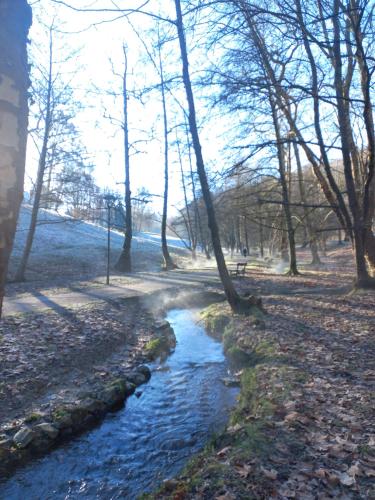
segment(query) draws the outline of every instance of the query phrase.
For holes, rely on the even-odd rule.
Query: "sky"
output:
[[[123,66],[122,45],[126,43],[129,69],[128,84],[130,90],[138,91],[157,82],[159,78],[151,64],[147,62],[146,52],[135,33],[125,19],[107,22],[115,16],[102,13],[79,13],[63,6],[54,4],[51,0],[44,0],[34,4],[34,24],[30,34],[32,51],[33,45],[40,44],[42,30],[39,19],[48,25],[53,16],[57,16],[60,33],[56,33],[56,47],[61,56],[80,46],[77,56],[62,71],[76,73],[72,81],[76,94],[86,109],[77,116],[76,121],[82,133],[82,139],[89,152],[94,167],[94,175],[98,186],[123,193],[124,170],[123,149],[123,134],[119,124],[122,118],[122,98],[107,94],[121,92],[121,74]],[[155,90],[143,98],[143,105],[135,97],[130,96],[128,106],[130,143],[132,144],[131,169],[132,192],[145,187],[149,192],[159,194],[163,192],[164,177],[163,173],[164,163],[163,150],[162,107],[159,90]],[[176,148],[173,144],[176,137],[175,125],[183,120],[173,97],[168,95],[167,100],[170,135],[170,214],[176,213],[176,206],[181,207],[183,199],[180,171]],[[215,126],[202,127],[202,144],[207,163],[214,172],[223,166],[219,155],[221,140],[219,135],[224,135],[224,124],[216,119]],[[163,56],[166,76],[180,76],[181,70],[177,43],[172,41],[165,46]],[[30,186],[30,179],[36,175],[37,157],[33,145],[29,142],[27,166],[26,187]],[[145,16],[138,14],[130,19],[139,32],[155,25],[155,21]],[[83,0],[74,0],[73,5],[79,7],[92,6],[99,7],[111,4],[112,0],[93,1]],[[197,98],[197,107],[202,123],[208,118],[208,111]],[[174,96],[185,106],[185,97],[183,85],[174,90]],[[161,198],[154,198],[156,210],[161,211]],[[185,155],[184,166],[187,172],[189,166]],[[181,129],[178,133],[181,141],[185,132]],[[191,54],[192,65],[194,73],[194,54]],[[173,7],[173,1],[162,5]],[[118,0],[121,6],[130,3]],[[174,18],[174,12],[171,8],[169,15]],[[47,46],[44,52],[47,58]],[[150,134],[155,137],[150,141]],[[133,6],[138,2],[130,2]]]
[[[122,118],[122,98],[108,95],[121,92],[121,76],[123,65],[123,43],[127,46],[129,72],[128,88],[136,93],[154,86],[161,80],[147,57],[145,49],[132,27],[136,28],[143,42],[150,48],[150,30],[157,26],[154,18],[141,14],[131,14],[131,26],[124,17],[118,20],[118,13],[88,12],[77,12],[62,5],[59,0],[33,0],[35,21],[30,34],[32,52],[41,39],[39,17],[47,24],[57,15],[59,22],[59,31],[56,42],[62,57],[71,50],[80,49],[67,68],[68,73],[74,74],[72,81],[78,99],[84,107],[75,120],[82,132],[82,140],[88,150],[96,181],[101,188],[124,193],[123,135],[119,123]],[[248,110],[223,112],[223,108],[213,107],[208,96],[215,88],[196,85],[194,89],[203,155],[209,176],[220,182],[220,173],[233,165],[249,152],[249,146],[257,144],[261,141],[273,140],[272,129],[269,125],[269,116],[258,114],[254,117]],[[159,89],[155,89],[142,96],[142,103],[131,94],[128,103],[129,135],[132,146],[131,167],[131,187],[133,195],[143,188],[154,194],[163,194],[164,174],[162,108]],[[171,39],[163,48],[162,57],[166,78],[173,78],[173,96],[167,93],[167,109],[169,121],[170,167],[169,215],[174,214],[183,206],[180,169],[175,143],[177,127],[183,120],[180,104],[186,109],[186,98],[181,79],[181,64],[174,26],[163,22],[160,29],[163,33],[166,26]],[[194,38],[187,31],[191,77],[196,83],[211,63],[218,63],[228,47],[213,43],[208,50],[201,49],[209,36],[209,15],[194,25]],[[64,0],[77,8],[98,8],[119,5],[122,9],[146,3],[149,11],[174,19],[174,0],[75,0]],[[31,140],[29,141],[26,188],[30,186],[30,178],[36,177],[37,159]],[[260,155],[250,161],[256,162],[263,159],[264,169],[269,173],[274,173],[275,161],[274,151],[270,150],[264,153],[262,149]],[[307,139],[314,139],[311,110],[307,104],[302,116],[308,127],[304,131]],[[154,210],[161,212],[161,198],[154,197]],[[189,170],[187,154],[182,157],[185,171]],[[329,155],[337,159],[337,150],[333,147]],[[326,109],[323,103],[321,109],[322,113],[332,113],[332,109]],[[179,128],[179,140],[184,140],[185,132]],[[331,127],[331,120],[326,120],[322,126]],[[306,158],[302,154],[302,161],[306,164]],[[223,44],[228,43],[228,39],[224,38]],[[237,38],[231,42],[237,45]],[[329,137],[329,129],[324,132]]]

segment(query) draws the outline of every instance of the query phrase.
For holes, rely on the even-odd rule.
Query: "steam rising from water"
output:
[[[271,271],[274,273],[279,274],[283,274],[287,272],[289,268],[289,262],[282,260],[281,260],[271,268]]]

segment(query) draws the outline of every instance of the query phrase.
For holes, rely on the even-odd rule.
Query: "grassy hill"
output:
[[[40,210],[39,219],[27,272],[27,279],[32,281],[36,280],[67,279],[86,279],[105,274],[107,254],[107,232],[106,228],[64,216],[48,210]],[[153,233],[135,233],[133,240],[133,262],[134,270],[140,270],[155,271],[161,269],[162,259],[160,235]],[[25,242],[30,221],[31,207],[25,204],[21,209],[14,247],[10,263],[9,278],[13,277],[22,253]],[[124,239],[123,234],[117,231],[111,231],[111,264],[112,270],[121,251]],[[171,254],[174,258],[178,259],[188,255],[182,242],[178,238],[169,237],[168,241]]]

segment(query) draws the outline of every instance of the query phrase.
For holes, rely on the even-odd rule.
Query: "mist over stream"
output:
[[[130,396],[122,410],[108,415],[100,426],[55,450],[48,455],[19,470],[10,480],[0,485],[0,498],[5,500],[68,499],[84,498],[89,499],[134,499],[140,494],[157,488],[164,479],[170,478],[179,472],[193,454],[202,449],[213,433],[219,431],[227,422],[230,410],[235,403],[238,389],[227,387],[221,382],[228,372],[228,367],[221,344],[207,335],[201,325],[197,324],[197,311],[176,309],[169,311],[167,319],[174,329],[177,340],[176,351],[161,364],[152,365],[153,374],[149,382],[139,388],[140,396]]]

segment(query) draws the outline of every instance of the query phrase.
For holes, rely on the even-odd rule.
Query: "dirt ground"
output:
[[[317,269],[304,264],[302,275],[294,278],[274,274],[272,269],[261,268],[259,264],[254,265],[246,277],[236,280],[238,289],[244,292],[257,293],[262,296],[265,309],[265,330],[256,331],[250,319],[234,317],[231,332],[241,349],[249,351],[249,363],[242,372],[240,401],[225,432],[194,460],[177,480],[167,483],[157,498],[234,500],[255,498],[342,499],[374,498],[375,450],[374,392],[375,386],[375,296],[373,292],[350,292],[353,278],[352,256],[349,247],[334,249],[325,260],[325,265]]]
[[[261,295],[266,312],[264,329],[252,341],[252,326],[246,318],[236,325],[240,339],[250,339],[254,345],[272,345],[272,354],[254,365],[243,382],[239,405],[226,431],[207,451],[194,460],[189,469],[156,496],[175,499],[194,498],[224,500],[259,498],[372,498],[375,466],[374,390],[375,386],[374,347],[375,321],[375,297],[373,292],[351,292],[353,279],[353,263],[349,246],[333,248],[319,268],[308,266],[308,251],[299,251],[302,275],[290,277],[275,272],[273,264],[254,259],[249,260],[247,276],[235,280],[238,291]],[[122,370],[144,361],[143,348],[150,338],[151,317],[135,299],[125,306],[118,302],[89,305],[64,314],[53,312],[5,317],[0,326],[0,425],[20,417],[32,408],[50,404],[51,398],[64,400],[73,387],[78,394]],[[13,289],[15,295],[22,289]],[[251,378],[251,387],[246,385]]]
[[[57,399],[74,398],[77,394],[115,377],[117,371],[123,372],[144,361],[143,348],[150,338],[153,319],[140,305],[137,300],[128,299],[125,306],[121,301],[91,305],[69,311],[65,309],[63,315],[56,312],[44,312],[35,314],[11,316],[3,319],[0,326],[0,426],[42,407]]]

